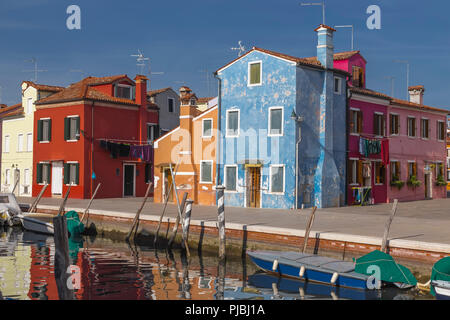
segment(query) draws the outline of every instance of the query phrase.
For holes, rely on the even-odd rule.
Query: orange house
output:
[[[188,192],[188,198],[192,199],[196,204],[207,205],[216,205],[215,187],[216,183],[216,159],[217,111],[217,104],[202,112],[198,110],[195,96],[188,99],[181,98],[180,115],[180,125],[154,142],[154,202],[164,203],[167,196],[170,202],[175,202],[175,194],[171,186],[173,177],[170,169],[171,165],[174,177],[180,202],[184,192]]]

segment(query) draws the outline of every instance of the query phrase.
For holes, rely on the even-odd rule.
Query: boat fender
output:
[[[338,278],[339,274],[336,272],[335,272],[332,277],[331,280],[331,284],[335,284]]]
[[[304,266],[301,266],[299,273],[299,276],[302,277],[303,277],[306,270]]]
[[[275,271],[277,270],[278,266],[278,261],[276,258],[273,263],[272,270]]]

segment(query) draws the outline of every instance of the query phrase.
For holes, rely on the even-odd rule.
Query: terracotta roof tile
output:
[[[166,91],[172,89],[171,87],[166,87],[168,88],[165,88],[149,91],[147,93],[148,96],[150,97],[155,95]]]
[[[353,93],[375,97],[380,98],[387,100],[391,100],[392,98],[385,94],[372,90],[364,88],[354,87],[350,87],[350,91]]]
[[[425,89],[423,85],[419,85],[415,86],[412,86],[408,87],[408,89],[409,91],[414,90],[421,90],[425,91]]]
[[[337,31],[336,30],[329,26],[324,24],[320,24],[319,27],[318,27],[313,31],[316,31],[320,29],[321,28],[325,28],[333,31]]]
[[[0,118],[4,118],[6,117],[18,115],[23,114],[24,110],[21,103],[16,104],[11,106],[2,105],[2,106],[6,106],[0,109]]]
[[[395,104],[408,107],[412,107],[416,109],[419,109],[424,110],[422,109],[433,111],[444,112],[449,113],[450,111],[450,110],[442,109],[424,105],[422,105],[414,103],[404,100],[392,98],[391,105]]]
[[[38,90],[49,92],[58,92],[64,89],[65,89],[65,87],[59,86],[54,86],[39,84],[37,84],[31,81],[23,81],[23,83],[25,83],[29,86],[31,86],[37,89]]]
[[[200,97],[202,98],[198,98],[197,101],[198,104],[203,104],[207,103],[211,100],[215,98],[216,97]]]

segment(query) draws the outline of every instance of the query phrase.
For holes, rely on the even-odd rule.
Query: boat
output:
[[[35,218],[29,217],[33,214],[29,214],[25,215],[21,214],[17,216],[20,220],[24,229],[26,230],[44,234],[54,235],[54,228],[53,224],[45,222]]]
[[[375,286],[371,286],[373,276],[361,274],[354,271],[355,267],[354,263],[343,261],[321,256],[296,252],[266,251],[250,251],[246,253],[256,265],[265,272],[278,274],[280,276],[326,284],[339,287],[351,288],[363,290],[375,289]]]
[[[445,257],[437,261],[433,266],[431,276],[431,285],[430,290],[431,294],[435,296],[439,300],[450,300],[450,257]]]

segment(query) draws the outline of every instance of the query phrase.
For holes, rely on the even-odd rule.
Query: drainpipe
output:
[[[217,141],[216,160],[216,187],[220,185],[221,185],[220,176],[219,174],[220,170],[220,157],[221,129],[221,91],[222,79],[218,77],[217,72],[214,72],[214,76],[218,81],[219,82],[218,89],[218,108],[217,112],[218,114],[217,129],[217,133],[216,137]]]
[[[92,101],[91,116],[91,123],[92,121],[91,130],[91,186],[90,191],[91,197],[92,199],[93,191],[93,186],[94,180],[92,176],[94,171],[93,169],[94,167],[94,109],[95,101]]]
[[[347,97],[346,102],[346,148],[345,146],[346,154],[346,172],[348,169],[349,149],[349,136],[350,132],[349,127],[349,114],[350,100],[352,96],[352,93],[348,85],[348,81],[346,81],[346,93]],[[345,191],[344,196],[345,194],[344,204],[347,205],[348,197],[348,182],[349,184],[348,178],[349,174],[348,171],[345,177]]]
[[[291,119],[295,121],[296,127],[298,122],[298,129],[299,127],[298,135],[298,139],[296,143],[295,156],[295,208],[297,211],[298,207],[298,160],[298,156],[299,144],[302,140],[301,128],[301,124],[304,120],[304,118],[300,116],[297,116],[294,110],[293,111],[291,115]]]

